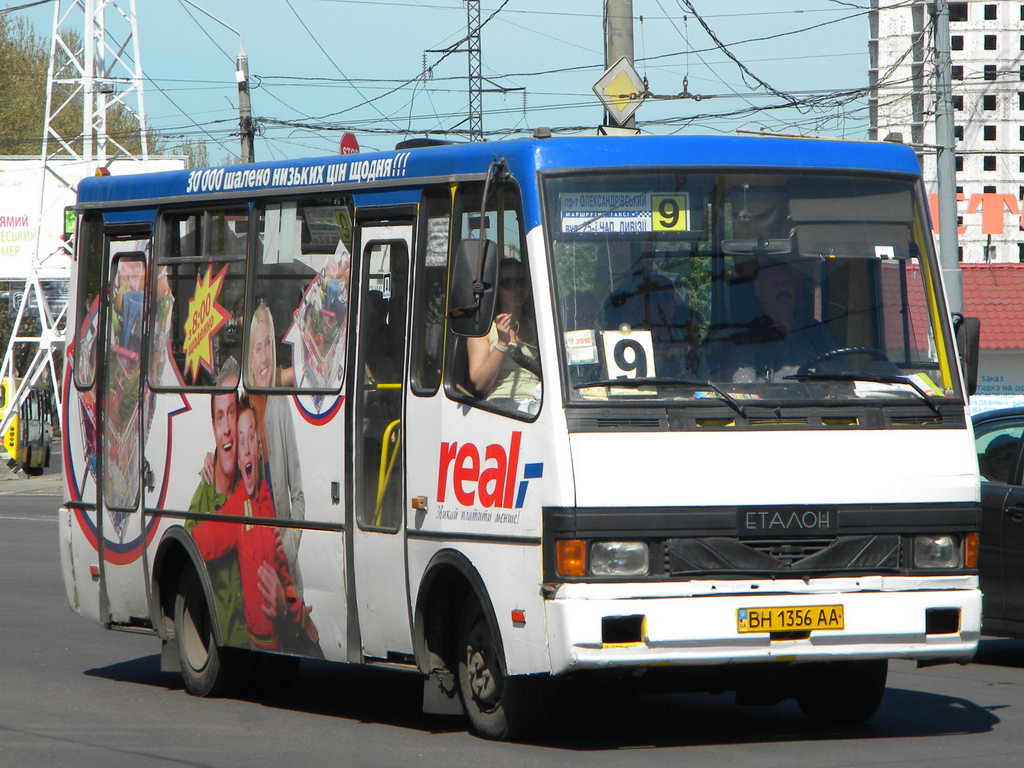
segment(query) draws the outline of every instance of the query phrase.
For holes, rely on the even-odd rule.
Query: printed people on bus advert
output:
[[[234,552],[239,565],[244,614],[249,646],[260,649],[300,650],[307,652],[319,642],[318,632],[309,615],[312,610],[298,598],[279,537],[274,528],[261,525],[243,525],[203,520],[192,528],[192,535],[205,561],[214,560]],[[244,395],[238,403],[236,430],[238,482],[218,513],[228,515],[264,518],[274,518],[274,506],[264,471],[255,409]]]
[[[211,398],[211,414],[215,449],[213,454],[207,456],[201,475],[201,480],[191,500],[189,512],[195,514],[209,514],[217,512],[224,506],[237,481],[237,464],[236,459],[238,390],[232,389],[226,393],[214,394]],[[241,574],[237,554],[230,553],[225,556],[206,561],[215,611],[219,617],[223,642],[232,646],[247,646],[248,634],[243,615]],[[229,356],[218,374],[216,384],[221,387],[237,387],[240,372],[237,361]],[[198,520],[190,519],[186,521],[186,529],[194,529]]]
[[[305,501],[289,396],[250,393],[249,397],[256,412],[264,465],[264,477],[268,479],[277,518],[302,521],[305,517]],[[287,379],[294,377],[291,370],[277,368],[275,325],[269,307],[262,301],[254,311],[250,328],[248,355],[249,384],[253,389],[286,386]],[[289,569],[301,596],[301,579],[297,559],[301,535],[301,529],[282,529],[282,536]]]
[[[318,634],[302,599],[287,552],[287,542],[280,529],[269,526],[245,526],[192,518],[184,524],[193,533],[207,566],[225,644],[279,649],[318,656]],[[210,396],[215,444],[214,453],[206,456],[199,485],[187,511],[196,514],[223,514],[265,517],[284,516],[275,513],[260,436],[262,428],[256,411],[248,396],[240,398],[236,389]],[[223,387],[238,387],[240,372],[238,362],[229,356],[218,375],[216,384]],[[263,616],[280,623],[269,634]]]

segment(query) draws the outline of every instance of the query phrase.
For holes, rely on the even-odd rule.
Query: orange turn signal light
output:
[[[967,534],[964,541],[964,563],[965,567],[974,569],[978,567],[980,540],[980,534],[976,532],[972,532]]]
[[[556,564],[559,575],[569,577],[580,577],[586,575],[587,562],[585,541],[576,539],[556,540]]]

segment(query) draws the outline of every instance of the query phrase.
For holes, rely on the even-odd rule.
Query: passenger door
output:
[[[980,575],[985,617],[1024,621],[1024,599],[1019,586],[1024,580],[1024,490],[1021,486],[1021,450],[1024,434],[1024,415],[980,421],[976,424],[976,446],[982,483],[982,509]]]
[[[145,296],[151,240],[149,230],[106,235],[105,240],[105,279],[102,310],[106,315],[100,353],[103,361],[98,396],[100,400],[97,446],[102,481],[98,489],[99,501],[100,555],[109,621],[120,624],[131,624],[149,616],[148,589],[140,589],[146,578],[143,555],[144,525],[142,490],[142,446],[144,423],[142,388],[146,308]]]
[[[405,476],[403,412],[412,219],[367,222],[360,231],[360,268],[356,363],[353,373],[354,425],[352,470],[355,519],[353,534],[355,597],[363,658],[385,659],[390,654],[412,654],[411,624],[407,585],[404,520]]]

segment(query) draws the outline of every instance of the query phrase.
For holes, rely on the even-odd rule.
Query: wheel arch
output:
[[[508,674],[502,636],[488,591],[478,571],[464,554],[450,549],[443,549],[433,556],[427,566],[417,594],[414,616],[414,653],[419,670],[427,675],[439,668],[454,672],[454,654],[460,613],[468,595],[474,594],[490,626],[498,648],[498,658],[503,674]]]
[[[222,644],[221,628],[207,568],[192,538],[183,526],[175,525],[165,531],[160,540],[154,560],[151,582],[151,612],[159,634],[165,645],[171,644],[171,651],[176,640],[169,628],[173,623],[175,593],[183,568],[192,567],[200,580],[209,611],[214,638],[218,645]]]

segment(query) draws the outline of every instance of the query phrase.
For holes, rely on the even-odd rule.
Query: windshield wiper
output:
[[[860,381],[880,383],[906,385],[911,387],[940,419],[944,417],[934,398],[930,395],[915,381],[909,377],[894,375],[866,373],[796,373],[782,378],[801,381],[811,380],[828,381],[848,381],[853,382]]]
[[[715,392],[717,396],[738,413],[741,417],[746,418],[746,412],[736,399],[708,380],[670,377],[656,377],[641,377],[614,379],[610,378],[576,384],[573,388],[577,390],[586,388],[611,386],[626,387],[639,387],[647,385],[706,387]]]

